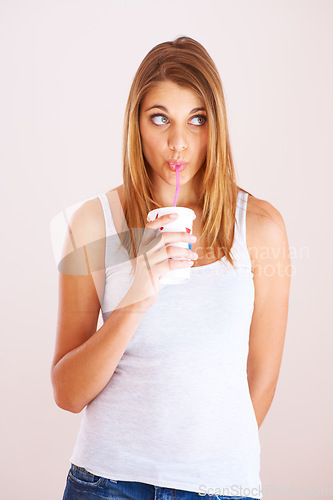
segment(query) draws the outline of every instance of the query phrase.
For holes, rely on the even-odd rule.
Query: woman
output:
[[[261,498],[259,428],[272,402],[280,368],[287,318],[290,278],[287,234],[282,216],[270,203],[256,198],[237,186],[231,152],[222,84],[214,63],[202,45],[187,36],[159,44],[147,54],[134,77],[127,105],[124,130],[123,185],[84,203],[72,217],[59,276],[59,314],[56,346],[52,369],[52,380],[57,406],[75,413],[84,412],[68,475],[64,500],[108,498],[142,500],[165,499],[192,500],[200,498]],[[159,232],[159,228],[173,221],[167,214],[147,224],[147,213],[157,207],[172,206],[176,188],[175,161],[188,163],[179,174],[180,188],[177,205],[194,209],[193,242],[187,232]],[[161,285],[159,280],[171,270],[192,265],[190,281],[177,285]],[[105,324],[96,332],[100,308]],[[189,249],[173,246],[179,241],[189,243]]]

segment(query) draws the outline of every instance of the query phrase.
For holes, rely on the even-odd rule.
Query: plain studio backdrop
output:
[[[82,416],[59,409],[53,399],[50,372],[55,340],[58,297],[58,271],[50,233],[51,221],[75,205],[122,184],[122,131],[126,100],[134,74],[143,57],[156,44],[184,35],[192,37],[204,45],[217,65],[224,87],[232,150],[239,185],[257,197],[268,201],[280,211],[286,223],[293,265],[288,322],[283,360],[274,401],[260,429],[261,451],[261,476],[265,500],[333,495],[332,420],[332,345],[332,117],[333,113],[332,32],[333,4],[332,0],[231,0],[141,1],[83,0],[31,1],[2,0],[0,6],[0,79],[2,246],[1,301],[1,480],[0,495],[3,500],[58,500],[62,497],[72,451]]]

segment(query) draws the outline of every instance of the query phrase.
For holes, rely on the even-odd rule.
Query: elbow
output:
[[[262,394],[260,395],[265,395],[273,400],[275,394],[277,383],[276,378],[270,379],[266,377],[259,377],[251,376],[253,377],[248,376],[248,382],[249,388],[251,393]]]
[[[64,388],[53,371],[51,377],[52,381],[53,391],[54,400],[57,406],[61,409],[69,412],[78,414],[83,410],[84,406],[74,398],[72,393]]]
[[[76,414],[80,413],[83,409],[83,407],[76,406],[68,402],[66,402],[60,399],[55,397],[55,402],[58,407],[63,410]]]

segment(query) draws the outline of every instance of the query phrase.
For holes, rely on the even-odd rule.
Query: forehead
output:
[[[143,101],[142,105],[146,107],[155,105],[162,104],[170,110],[177,102],[177,108],[180,104],[185,110],[188,106],[191,109],[195,107],[203,106],[203,101],[192,89],[188,88],[182,87],[173,82],[168,81],[166,82],[159,82],[148,92]]]

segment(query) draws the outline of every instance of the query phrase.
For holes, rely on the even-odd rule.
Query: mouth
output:
[[[167,163],[171,171],[176,172],[176,165],[179,165],[179,172],[183,171],[186,167],[188,164],[188,163],[182,160],[176,160],[170,161],[170,159]]]

